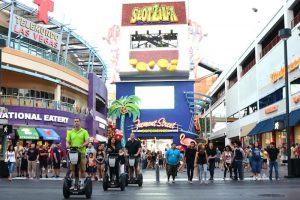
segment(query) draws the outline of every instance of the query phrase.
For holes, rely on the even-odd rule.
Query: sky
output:
[[[202,26],[202,30],[206,34],[199,46],[202,58],[211,63],[223,69],[227,67],[231,67],[251,43],[262,29],[271,19],[283,4],[283,0],[187,0],[188,8],[188,17]],[[109,65],[110,53],[109,45],[102,38],[106,36],[109,28],[115,24],[120,25],[121,21],[121,6],[123,2],[140,2],[137,0],[88,0],[83,1],[75,0],[54,0],[54,13],[50,13],[55,19],[66,24],[73,29],[93,46],[97,48],[99,54],[103,57],[105,62]],[[33,0],[19,0],[19,1],[37,9],[37,5],[33,4]],[[256,8],[258,12],[254,12],[252,8]]]

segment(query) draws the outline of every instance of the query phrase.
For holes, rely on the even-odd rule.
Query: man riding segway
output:
[[[135,134],[131,132],[129,142],[128,140],[125,146],[125,152],[128,159],[127,160],[128,171],[129,177],[128,183],[131,184],[137,184],[141,187],[143,183],[143,177],[141,173],[140,172],[140,164],[141,146],[141,142],[135,138]],[[135,176],[134,178],[134,174],[135,172]]]
[[[79,118],[74,118],[74,129],[68,131],[66,139],[66,148],[71,150],[68,153],[70,162],[69,167],[69,171],[66,176],[64,181],[64,185],[63,192],[65,198],[69,198],[70,195],[86,195],[86,198],[91,198],[92,192],[92,182],[90,177],[85,178],[86,164],[86,156],[85,158],[86,147],[89,142],[89,135],[87,131],[81,127]],[[72,180],[70,176],[71,171],[75,180]],[[80,171],[80,176],[78,175]]]

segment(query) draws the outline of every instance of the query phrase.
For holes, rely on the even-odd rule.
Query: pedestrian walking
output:
[[[268,153],[265,148],[262,153],[263,165],[262,163],[263,176],[261,177],[266,178],[266,176],[268,165]]]
[[[180,151],[176,148],[176,144],[174,143],[172,143],[170,150],[169,148],[165,155],[166,156],[167,168],[167,172],[168,182],[167,180],[168,184],[170,180],[170,176],[172,176],[172,183],[175,183],[175,178],[177,175],[177,170],[180,158]]]
[[[217,146],[216,151],[216,168],[220,168],[221,156],[222,153],[221,152]]]
[[[102,181],[105,177],[104,171],[105,167],[105,162],[106,156],[104,148],[104,145],[102,144],[101,143],[98,147],[96,154],[97,165],[98,165],[99,180]],[[98,180],[96,175],[94,174],[91,175],[96,179],[94,180]]]
[[[41,149],[39,151],[39,163],[40,173],[40,177],[41,179],[43,175],[43,171],[45,175],[45,178],[48,178],[48,160],[49,154],[47,148],[46,144],[45,146],[44,144]]]
[[[23,146],[21,142],[19,141],[17,141],[16,146],[14,148],[16,156],[16,165],[17,173],[17,177],[20,177],[21,173],[21,165],[23,153]]]
[[[28,151],[29,147],[28,149],[28,144],[25,144],[22,151],[21,164],[21,169],[20,167],[21,173],[21,177],[27,177],[27,178],[29,177],[28,168],[28,156],[27,158]]]
[[[210,175],[210,179],[208,180],[214,180],[214,175],[215,165],[215,161],[217,153],[215,149],[214,148],[213,143],[209,143],[209,147],[207,151],[208,160],[208,164]]]
[[[193,178],[194,174],[194,168],[195,158],[197,150],[196,151],[195,145],[196,145],[194,141],[192,141],[191,140],[190,145],[187,149],[184,156],[185,161],[187,168],[187,174],[189,183],[192,183]]]
[[[38,150],[36,148],[34,143],[32,143],[31,145],[30,143],[30,148],[28,150],[27,156],[28,162],[28,166],[29,178],[31,179],[36,178],[36,174],[37,162],[39,154]]]
[[[258,142],[255,142],[255,143],[251,151],[252,152],[251,154],[252,160],[251,164],[252,163],[251,169],[252,169],[253,176],[253,180],[260,180],[261,176],[260,176],[262,165],[261,167],[262,161],[262,157],[261,148],[259,146]]]
[[[225,181],[227,172],[229,172],[231,180],[233,178],[232,175],[232,163],[233,159],[232,150],[230,146],[228,144],[225,148],[225,151],[223,153],[224,169],[224,179]]]
[[[234,149],[234,154],[233,158],[234,168],[234,180],[238,180],[238,177],[241,180],[245,179],[244,178],[243,161],[245,159],[245,155],[244,151],[241,147],[241,142],[239,141],[235,141],[234,143],[233,141]]]
[[[275,173],[275,177],[277,181],[279,179],[278,164],[278,160],[280,160],[279,153],[279,148],[278,150],[275,146],[275,144],[276,143],[272,142],[271,141],[270,146],[266,151],[268,152],[269,162],[269,180],[272,180],[272,172],[274,167]]]
[[[203,144],[199,144],[198,147],[197,152],[195,156],[195,160],[194,165],[198,168],[198,172],[199,180],[200,184],[205,183],[207,183],[207,173],[208,161],[208,157],[207,153]]]
[[[9,174],[9,178],[7,179],[11,181],[13,177],[13,174],[15,170],[16,166],[16,156],[14,148],[12,145],[9,145],[7,151],[5,155],[5,160],[8,164]]]
[[[59,147],[57,146],[58,144],[59,143],[55,144],[54,143],[53,152],[53,164],[54,176],[55,178],[59,178],[60,177],[61,157],[61,153]]]

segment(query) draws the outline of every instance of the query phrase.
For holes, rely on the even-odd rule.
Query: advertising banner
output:
[[[13,18],[12,27],[12,31],[15,33],[32,40],[45,45],[51,48],[58,50],[60,49],[61,42],[61,38],[60,34],[54,32],[30,21],[24,18],[14,14]]]

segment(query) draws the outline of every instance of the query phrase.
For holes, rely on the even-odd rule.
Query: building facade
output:
[[[213,98],[212,106],[203,113],[202,117],[210,120],[210,126],[207,132],[212,141],[220,141],[224,144],[229,144],[230,141],[240,139],[245,146],[255,141],[259,141],[264,148],[271,142],[276,142],[277,147],[286,145],[286,136],[285,132],[274,131],[274,122],[280,120],[285,121],[285,110],[284,53],[283,41],[278,37],[278,30],[285,28],[291,28],[292,32],[292,36],[287,40],[288,52],[289,74],[289,87],[291,119],[291,143],[300,143],[300,130],[299,126],[300,118],[298,113],[300,108],[299,99],[300,90],[299,86],[300,76],[299,68],[300,60],[300,38],[299,34],[300,10],[300,1],[288,0],[280,9],[237,61],[235,65],[223,72],[208,92]]]

